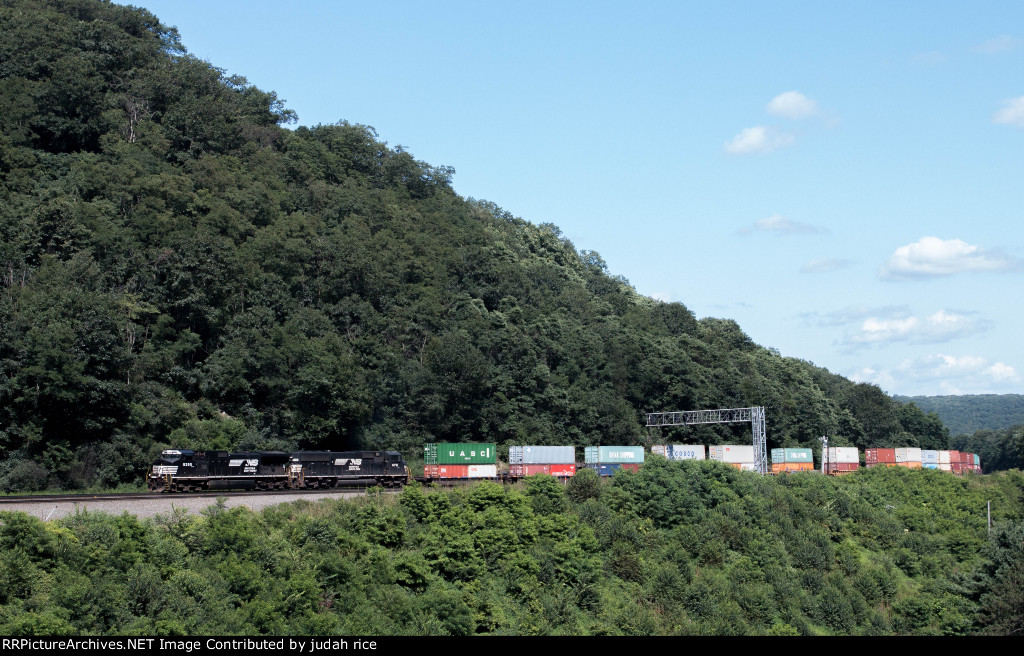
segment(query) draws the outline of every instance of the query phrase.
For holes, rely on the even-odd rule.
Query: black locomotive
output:
[[[248,452],[165,450],[151,468],[148,478],[149,490],[159,492],[192,491],[215,489],[310,489],[362,485],[400,486],[408,482],[409,470],[400,453],[393,451],[360,451],[340,452],[318,451],[276,452]]]

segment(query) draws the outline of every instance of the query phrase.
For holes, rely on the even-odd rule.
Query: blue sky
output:
[[[166,24],[177,26],[188,51],[283,98],[304,126],[347,120],[375,127],[380,138],[435,166],[454,166],[454,187],[461,196],[486,199],[531,222],[556,224],[578,249],[595,250],[642,294],[685,304],[699,316],[731,317],[758,343],[894,394],[1024,393],[1023,325],[1024,237],[1024,2],[568,2],[401,2],[152,0],[140,3]]]

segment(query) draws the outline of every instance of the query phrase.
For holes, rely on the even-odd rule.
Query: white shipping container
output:
[[[671,460],[703,460],[706,458],[704,445],[680,445],[667,445],[668,449],[668,453],[667,457]]]
[[[922,450],[919,448],[895,448],[895,458],[897,463],[904,462],[922,462]]]
[[[497,478],[497,465],[468,465],[468,472],[467,476],[470,478]]]
[[[929,464],[938,464],[938,450],[922,450],[922,463]]]
[[[509,464],[570,464],[575,463],[575,447],[571,446],[511,446],[509,452]]]
[[[938,458],[937,462],[941,465],[942,464],[948,465],[951,464],[951,455],[950,451],[946,450],[939,450],[938,453]]]
[[[828,451],[830,462],[834,464],[859,464],[860,459],[858,449],[854,447],[829,447]]]
[[[757,471],[757,467],[755,463],[751,462],[744,462],[742,463],[731,463],[738,465],[741,470],[748,471]],[[751,449],[754,447],[750,447]]]
[[[753,463],[755,459],[754,456],[754,450],[752,445],[713,445],[709,447],[711,459],[729,463]]]
[[[938,463],[938,469],[939,469],[943,471],[952,471],[952,468],[950,463],[940,463],[942,462]]]

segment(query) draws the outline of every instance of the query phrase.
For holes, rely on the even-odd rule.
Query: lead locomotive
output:
[[[151,468],[148,478],[148,489],[159,492],[194,491],[213,489],[310,489],[362,485],[400,486],[408,482],[409,470],[400,453],[393,451],[361,451],[339,452],[322,451],[272,452],[248,452],[165,450]]]

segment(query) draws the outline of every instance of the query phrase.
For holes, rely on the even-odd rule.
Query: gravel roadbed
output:
[[[175,509],[184,509],[191,513],[197,513],[207,507],[216,503],[216,497],[175,497],[171,495],[154,495],[153,499],[133,500],[100,500],[6,504],[0,499],[0,510],[20,511],[41,519],[52,520],[72,515],[81,510],[119,515],[125,512],[140,518],[152,517],[159,514],[168,515]],[[299,500],[315,501],[326,498],[349,498],[366,494],[361,491],[355,491],[294,494],[285,492],[269,493],[264,495],[224,497],[226,507],[246,506],[255,511],[259,511],[266,507]]]

